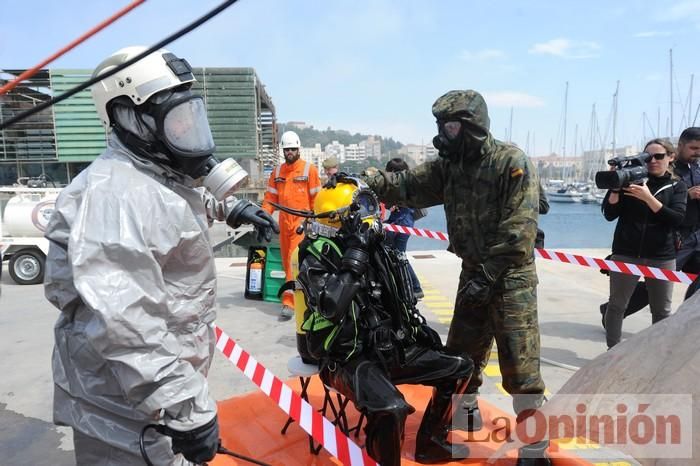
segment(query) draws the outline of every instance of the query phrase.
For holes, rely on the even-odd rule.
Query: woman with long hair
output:
[[[646,161],[648,179],[640,184],[631,184],[618,190],[608,190],[601,210],[608,221],[617,220],[612,249],[612,260],[674,270],[676,253],[674,230],[683,222],[687,198],[687,186],[673,175],[670,167],[674,150],[670,143],[661,139],[653,139],[646,144],[644,151],[649,155]],[[622,323],[625,310],[640,277],[611,271],[610,276],[610,297],[605,319],[606,337],[608,349],[617,344],[621,338]],[[670,314],[673,283],[668,281],[645,278],[652,316],[652,324],[662,320]]]

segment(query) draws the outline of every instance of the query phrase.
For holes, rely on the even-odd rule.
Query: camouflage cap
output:
[[[330,156],[323,161],[322,165],[324,169],[328,169],[338,167],[339,163],[338,164],[338,159],[334,156]]]
[[[432,114],[439,120],[445,120],[458,117],[488,131],[490,127],[490,121],[487,106],[485,101],[481,94],[473,90],[453,90],[443,95],[436,100],[432,107]]]

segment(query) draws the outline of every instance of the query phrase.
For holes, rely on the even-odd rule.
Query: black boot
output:
[[[550,466],[552,465],[551,461],[547,455],[546,450],[549,446],[549,440],[544,440],[534,444],[526,445],[520,448],[518,452],[518,458],[515,466]]]
[[[451,404],[452,393],[434,389],[432,397],[427,407],[417,434],[416,443],[415,460],[420,463],[427,464],[446,462],[451,460],[467,458],[470,454],[467,445],[454,445],[447,440],[452,413]]]
[[[605,319],[606,314],[608,305],[608,303],[604,303],[599,306],[599,307],[601,314],[602,323],[602,327],[605,329],[606,328]]]
[[[468,432],[475,432],[482,429],[483,423],[478,404],[477,404],[472,407],[463,407],[461,406],[456,409],[451,426],[452,430],[460,430]]]
[[[400,466],[401,460],[401,448],[403,429],[405,422],[405,413],[401,417],[390,411],[383,411],[368,414],[367,419],[367,425],[365,429],[366,435],[366,444],[367,450],[370,456],[381,465],[394,466]]]

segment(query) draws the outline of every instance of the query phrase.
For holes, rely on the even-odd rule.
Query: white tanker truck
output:
[[[0,257],[4,260],[9,260],[8,272],[13,280],[20,285],[38,284],[43,282],[46,256],[48,252],[49,242],[44,237],[45,230],[54,208],[59,189],[39,188],[11,187],[13,188],[0,188],[0,193],[11,196],[7,202],[2,213],[2,221],[0,227]]]

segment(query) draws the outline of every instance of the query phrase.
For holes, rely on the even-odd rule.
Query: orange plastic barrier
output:
[[[296,423],[292,424],[284,436],[280,432],[288,416],[277,407],[275,403],[261,392],[255,392],[218,402],[220,428],[222,443],[226,448],[235,452],[275,466],[330,465],[342,464],[322,449],[317,457],[309,452],[308,436]],[[419,465],[413,459],[416,433],[432,391],[430,387],[406,385],[399,387],[408,402],[416,408],[416,412],[407,418],[402,465]],[[481,399],[480,406],[484,420],[484,429],[476,434],[481,441],[470,445],[473,458],[442,464],[449,465],[487,465],[487,458],[502,445],[498,442],[481,440],[485,438],[502,438],[503,435],[489,435],[489,420],[498,417],[511,417],[507,414]],[[320,409],[323,399],[323,391],[319,379],[315,376],[309,387],[309,400],[312,406]],[[560,451],[553,460],[554,466],[592,466],[589,462],[573,456],[564,457]],[[208,465],[217,466],[250,465],[250,463],[227,456],[219,455]],[[516,451],[511,451],[506,458],[492,463],[497,466],[514,466]],[[350,402],[346,412],[351,425],[357,424],[359,415]],[[468,432],[452,432],[452,441],[468,441]],[[298,379],[286,381],[298,392],[299,388]],[[357,440],[352,436],[360,445],[364,445],[364,431]]]

